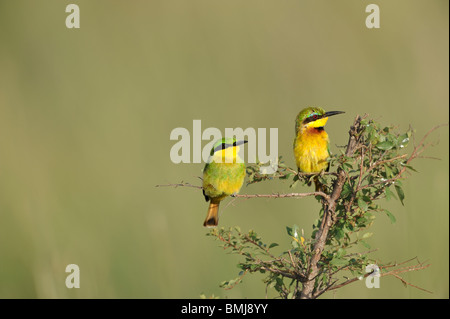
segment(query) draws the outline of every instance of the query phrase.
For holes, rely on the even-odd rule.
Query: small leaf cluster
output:
[[[296,172],[289,168],[287,166],[284,161],[282,156],[279,156],[276,163],[269,163],[273,166],[276,165],[277,169],[273,174],[268,174],[262,173],[266,170],[264,169],[270,164],[266,163],[258,162],[252,165],[248,165],[246,169],[247,179],[247,185],[269,180],[279,179],[284,180],[292,178],[296,176]]]
[[[274,252],[274,248],[280,245],[275,242],[268,244],[262,242],[261,237],[252,230],[247,233],[242,233],[238,226],[233,228],[219,228],[213,229],[206,235],[214,237],[222,242],[221,247],[233,254],[237,254],[243,256],[243,260],[236,265],[240,270],[237,278],[222,282],[220,286],[226,289],[230,289],[242,282],[244,276],[249,273],[260,273],[266,275],[263,281],[266,285],[266,289],[273,288],[283,298],[293,298],[299,291],[299,282],[303,277],[303,269],[299,264],[294,262],[293,256],[300,247],[306,247],[299,238],[298,235],[291,236],[293,239],[293,244],[296,248],[279,253]],[[288,234],[294,234],[292,228],[288,228]],[[294,232],[297,232],[298,227],[295,228]]]

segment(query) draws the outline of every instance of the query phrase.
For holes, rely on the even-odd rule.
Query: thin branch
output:
[[[204,189],[203,188],[202,186],[193,185],[187,182],[183,182],[182,180],[182,182],[174,184],[159,184],[154,186],[157,187],[175,187],[173,188],[182,187],[188,187],[200,189]]]
[[[399,269],[395,269],[384,273],[380,273],[380,277],[393,276],[397,276],[398,274],[412,271],[416,271],[425,269],[431,266],[431,264],[428,264],[424,265],[420,263],[418,265],[414,265],[406,267],[403,267]],[[325,288],[328,290],[333,290],[341,288],[347,285],[365,278],[372,274],[373,273],[367,273],[361,277],[357,277],[349,279],[346,281],[337,285],[330,287]],[[395,265],[379,266],[379,269],[382,270],[386,268],[393,267],[406,263],[416,258],[412,259],[408,260],[399,264]],[[407,283],[411,286],[424,291],[431,292],[427,290],[414,285]]]
[[[420,141],[418,145],[414,147],[414,148],[411,154],[407,159],[405,165],[408,165],[411,161],[419,157],[422,152],[432,144],[430,143],[425,144],[426,139],[431,133],[439,128],[444,126],[448,126],[448,124],[441,124],[434,127],[428,131]],[[392,178],[383,181],[379,181],[374,183],[362,186],[357,188],[356,191],[357,192],[361,190],[381,184],[386,186],[391,183],[401,178],[403,173],[406,171],[407,167],[405,166],[397,173],[397,175]],[[381,163],[384,162],[402,158],[399,156],[389,160],[379,162]],[[405,154],[401,157],[404,158]]]
[[[319,296],[328,291],[332,289],[333,285],[339,280],[336,280],[334,281],[326,287],[325,288],[321,290],[316,292],[313,296],[314,299],[318,298]]]
[[[289,193],[281,194],[283,193],[261,194],[232,194],[231,197],[238,198],[299,198],[313,196],[320,196],[326,199],[328,198],[328,195],[323,192],[317,191],[319,192],[297,193]],[[154,187],[175,187],[173,188],[182,187],[187,187],[199,189],[203,189],[202,186],[193,185],[187,182],[179,182],[181,183],[169,184],[159,184]]]
[[[285,198],[294,197],[298,198],[312,196],[320,196],[326,199],[328,199],[328,195],[323,192],[317,191],[319,192],[298,193],[289,193],[281,194],[283,193],[262,194],[235,194],[231,195],[231,197],[242,198]]]
[[[416,256],[400,263],[395,262],[394,264],[383,265],[382,268],[383,269],[389,268],[396,267],[406,264],[414,260],[416,260],[419,265],[423,264],[418,260],[417,256]]]
[[[423,288],[420,287],[412,284],[408,282],[401,277],[395,274],[391,274],[395,277],[401,280],[403,284],[408,285],[415,288],[426,292],[432,294],[432,292]]]

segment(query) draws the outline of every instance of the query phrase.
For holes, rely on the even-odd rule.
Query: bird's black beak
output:
[[[340,111],[331,111],[329,112],[325,112],[325,114],[321,117],[323,118],[332,116],[345,113],[346,112]]]
[[[234,144],[234,146],[237,146],[242,145],[248,142],[247,140],[244,140],[240,141],[236,141]]]

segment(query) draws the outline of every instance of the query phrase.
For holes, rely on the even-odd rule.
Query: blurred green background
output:
[[[198,298],[201,293],[231,298],[265,298],[265,287],[259,275],[245,277],[242,284],[231,290],[220,289],[218,283],[237,277],[237,256],[226,254],[201,226],[208,207],[199,191],[187,188],[155,188],[156,184],[184,181],[197,183],[204,164],[172,164],[168,153],[175,142],[169,140],[170,131],[178,126],[192,130],[192,119],[201,119],[203,127],[279,128],[279,153],[292,168],[295,164],[292,154],[295,115],[305,106],[317,105],[329,110],[344,110],[346,114],[331,119],[327,126],[334,152],[347,141],[348,128],[357,114],[367,113],[385,125],[394,124],[404,131],[412,124],[420,138],[434,125],[448,122],[449,98],[449,12],[448,1],[254,1],[179,1],[57,0],[27,1],[0,1],[0,298]],[[385,205],[398,219],[393,226],[385,215],[377,217],[370,244],[379,249],[373,256],[384,262],[399,262],[416,256],[433,264],[431,268],[403,276],[407,281],[434,292],[430,294],[405,286],[393,277],[381,279],[381,289],[368,289],[360,281],[321,298],[449,298],[449,160],[449,135],[447,126],[432,135],[431,141],[438,143],[425,154],[442,160],[420,159],[413,163],[417,170],[405,183],[406,206],[392,200]],[[221,210],[221,226],[239,225],[243,230],[254,229],[268,242],[291,243],[284,226],[297,224],[309,235],[319,207],[313,198],[300,199],[239,201]],[[241,193],[288,192],[288,183],[270,182],[242,188]],[[70,2],[80,5],[81,29],[67,29],[65,8]],[[365,8],[370,2],[380,5],[381,29],[367,29]],[[81,270],[81,289],[67,289],[65,267],[74,262]]]

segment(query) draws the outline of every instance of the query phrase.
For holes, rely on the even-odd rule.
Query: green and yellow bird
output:
[[[243,184],[245,176],[245,165],[238,155],[240,146],[248,141],[238,141],[234,138],[224,138],[217,141],[212,148],[208,162],[205,166],[203,172],[203,193],[205,200],[210,202],[206,218],[203,225],[206,227],[214,227],[218,225],[218,211],[220,202],[226,197],[239,192]]]
[[[294,141],[294,154],[299,172],[308,173],[319,173],[322,171],[328,171],[329,167],[328,159],[330,155],[329,148],[329,141],[328,134],[325,132],[324,127],[327,122],[329,116],[345,113],[341,111],[333,111],[327,112],[319,107],[309,107],[302,110],[297,116],[295,130],[296,135]]]

